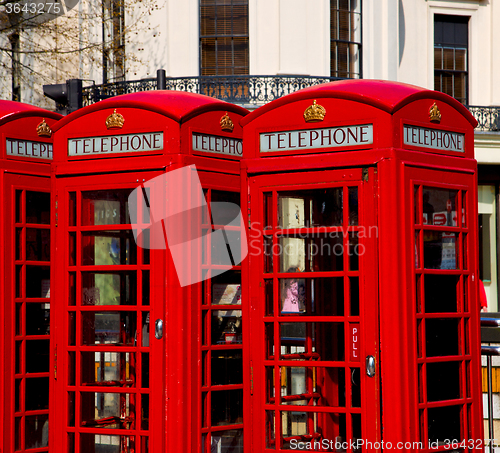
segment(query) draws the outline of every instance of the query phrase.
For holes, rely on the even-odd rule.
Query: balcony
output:
[[[198,93],[243,106],[250,109],[254,109],[271,101],[304,88],[340,79],[333,77],[287,76],[252,76],[248,75],[236,76],[210,76],[167,78],[163,76],[160,69],[157,78],[151,78],[132,81],[117,82],[98,85],[93,85],[83,88],[83,106],[92,104],[101,100],[118,95],[136,92],[160,89],[183,91]],[[493,132],[500,132],[500,107],[492,106],[466,106],[478,122],[476,131]]]
[[[162,77],[89,86],[83,89],[83,106],[88,105],[113,96],[136,92],[160,89],[184,91],[202,94],[249,108],[254,109],[271,101],[304,88],[340,79],[333,77],[287,76],[209,76],[170,78],[162,78]]]

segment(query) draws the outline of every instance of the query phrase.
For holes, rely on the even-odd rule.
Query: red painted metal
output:
[[[78,288],[75,306],[68,303],[69,277],[75,274],[77,287],[81,286],[79,276],[91,269],[80,259],[85,247],[95,248],[95,242],[83,242],[79,240],[106,229],[107,234],[127,234],[131,226],[122,222],[118,225],[92,226],[73,222],[71,213],[75,211],[82,217],[86,211],[83,194],[130,192],[150,179],[189,165],[195,165],[207,200],[221,201],[221,197],[239,202],[239,165],[242,130],[238,120],[248,112],[240,107],[195,94],[167,91],[141,93],[119,96],[79,110],[67,116],[56,128],[53,182],[59,205],[58,227],[54,227],[56,253],[62,256],[75,255],[75,264],[65,259],[56,263],[55,273],[63,284],[56,296],[60,306],[56,344],[59,357],[105,348],[105,352],[118,352],[120,347],[73,345],[68,336],[68,314],[75,313],[76,318],[104,310],[101,306],[84,306]],[[242,392],[242,382],[211,383],[210,362],[217,363],[217,354],[228,356],[241,354],[241,338],[226,332],[224,344],[212,344],[210,332],[213,313],[225,308],[224,304],[212,302],[214,284],[231,284],[240,279],[240,267],[233,267],[231,281],[208,280],[181,288],[170,252],[166,250],[152,250],[147,254],[139,246],[137,262],[109,267],[96,266],[101,271],[149,273],[150,305],[139,302],[146,280],[142,276],[137,287],[137,305],[124,307],[108,305],[105,312],[118,313],[123,310],[150,314],[149,346],[136,348],[131,345],[126,350],[133,354],[149,354],[149,368],[137,360],[134,366],[137,382],[149,372],[150,388],[144,389],[127,386],[125,381],[112,379],[103,391],[113,394],[125,393],[117,386],[125,384],[128,394],[150,399],[148,425],[142,425],[129,414],[104,414],[94,420],[82,420],[81,392],[98,390],[78,383],[79,375],[90,374],[76,362],[76,382],[68,385],[66,369],[55,381],[55,405],[51,415],[51,445],[67,445],[76,452],[90,451],[91,446],[82,441],[86,433],[121,435],[129,450],[137,452],[201,451],[203,441],[207,452],[214,439],[243,428],[242,419],[223,426],[211,426],[210,419],[217,409],[212,409],[211,402],[224,392]],[[186,187],[180,186],[163,198],[150,201],[164,204],[165,216],[182,210]],[[201,250],[187,249],[186,267],[199,266],[198,273],[208,278],[212,269],[222,267],[206,261],[199,265]],[[123,117],[122,127],[106,128],[106,119],[115,112]],[[164,334],[161,340],[155,339],[152,333],[156,319],[164,320]],[[232,119],[233,131],[221,129],[221,119],[227,115]],[[203,220],[200,233],[206,235],[218,226]],[[212,252],[208,238],[204,254],[209,257]],[[61,414],[75,413],[75,424],[65,415]],[[68,395],[75,395],[75,404],[71,403]],[[73,239],[76,245],[76,255],[71,246]],[[193,211],[193,221],[200,220]]]
[[[38,135],[37,126],[44,121],[52,128],[61,115],[25,104],[1,100],[0,105],[0,210],[3,219],[0,229],[0,273],[4,279],[3,289],[0,294],[0,309],[4,328],[0,337],[0,368],[5,371],[0,375],[0,418],[3,422],[0,432],[0,450],[5,451],[25,451],[37,444],[40,452],[47,451],[46,440],[43,436],[44,423],[48,416],[49,385],[48,380],[50,363],[49,348],[45,348],[48,354],[39,356],[37,367],[33,362],[37,355],[32,345],[48,345],[51,339],[47,326],[49,311],[42,308],[51,301],[49,295],[33,293],[41,289],[41,273],[45,272],[48,280],[50,237],[49,214],[50,204],[50,163],[49,148],[52,144],[52,138]],[[33,209],[33,203],[37,203],[37,213]],[[37,351],[42,354],[44,347]]]
[[[456,451],[465,451],[469,441],[478,443],[482,438],[482,406],[479,370],[480,348],[477,291],[477,226],[476,165],[473,148],[474,119],[462,105],[444,94],[393,82],[360,80],[335,82],[299,91],[256,110],[242,120],[244,131],[244,159],[242,163],[242,203],[248,206],[248,235],[256,250],[243,265],[243,297],[250,301],[247,311],[249,326],[243,331],[247,358],[245,372],[251,382],[245,386],[245,419],[254,436],[245,438],[246,451],[279,451],[291,441],[307,443],[318,451],[335,451],[319,442],[332,433],[347,441],[362,438],[367,452],[391,448],[429,452],[439,439],[441,449],[446,449],[446,440],[456,436],[461,443]],[[358,242],[366,247],[359,257],[360,314],[352,319],[346,312],[339,318],[318,317],[281,315],[276,314],[280,295],[276,282],[294,276],[277,267],[283,258],[276,249],[267,257],[263,256],[266,244],[277,246],[282,235],[313,235],[319,226],[314,224],[296,225],[293,230],[278,228],[276,213],[296,198],[317,207],[309,198],[312,188],[352,187],[359,186],[359,228],[374,229]],[[288,415],[275,423],[266,414],[289,414],[288,397],[297,397],[279,376],[281,367],[302,365],[314,359],[312,355],[295,357],[300,361],[287,362],[289,355],[276,359],[269,349],[289,346],[278,326],[287,320],[299,323],[303,320],[343,324],[346,337],[343,347],[349,360],[329,365],[339,367],[360,367],[362,395],[360,410],[345,404],[309,409],[293,406],[294,411],[361,415],[361,433],[354,434],[352,429],[358,422],[318,421],[314,427],[304,421],[304,432],[281,432]],[[327,111],[322,122],[305,122],[305,110],[316,102]],[[359,322],[361,362],[353,362],[351,334]],[[337,275],[306,267],[299,277],[304,280]],[[375,358],[375,377],[369,377],[365,370],[365,359]],[[348,230],[350,224],[331,224],[325,231]],[[266,292],[266,282],[274,282],[273,291]],[[342,279],[355,276],[344,269]],[[347,292],[337,299],[348,303]],[[435,204],[436,210],[425,208],[427,202]],[[462,209],[467,223],[458,220]],[[427,213],[422,221],[414,212]],[[319,351],[315,348],[304,350],[311,355]],[[311,402],[310,391],[301,396]],[[325,399],[325,390],[315,390]],[[299,202],[298,217],[304,214]],[[447,206],[453,194],[451,211]]]

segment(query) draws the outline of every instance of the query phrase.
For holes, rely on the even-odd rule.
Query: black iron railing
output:
[[[494,106],[466,106],[476,119],[478,123],[476,130],[483,131],[497,132],[500,131],[500,107]]]
[[[202,94],[233,103],[259,106],[286,95],[304,88],[340,79],[332,77],[288,76],[202,76],[196,77],[166,78],[162,79],[152,78],[133,81],[128,81],[89,86],[83,89],[83,106],[88,105],[113,96],[135,92],[162,89],[184,91]]]
[[[160,70],[157,77],[131,81],[116,82],[99,85],[93,85],[83,88],[83,105],[89,105],[104,99],[123,94],[160,89],[184,91],[202,94],[236,104],[258,107],[271,101],[304,88],[340,79],[332,77],[292,76],[207,76],[168,78],[164,77],[164,72]],[[478,122],[477,131],[500,132],[500,107],[492,106],[467,106]]]
[[[487,402],[488,424],[488,435],[486,438],[490,441],[485,445],[489,448],[489,452],[492,453],[496,450],[497,442],[492,440],[495,439],[494,420],[493,385],[492,358],[496,356],[500,356],[500,327],[500,313],[484,313],[481,317],[481,338],[482,342],[481,351],[482,356],[486,357],[487,379]]]

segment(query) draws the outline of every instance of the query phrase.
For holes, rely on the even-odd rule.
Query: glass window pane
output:
[[[299,314],[318,316],[343,316],[344,312],[344,281],[342,277],[299,279],[287,278],[279,279],[280,285],[281,314]]]
[[[449,232],[424,231],[424,267],[427,269],[460,269],[459,254],[459,233]]]
[[[25,445],[26,449],[39,448],[48,447],[48,414],[43,414],[41,415],[34,415],[26,416],[25,423]]]
[[[216,310],[212,312],[212,327],[211,332],[212,344],[238,344],[242,342],[242,310]]]
[[[426,349],[426,353],[427,357],[448,356],[458,355],[460,350],[459,340],[460,336],[459,335],[460,321],[457,319],[438,319],[426,319],[425,323]]]
[[[458,309],[457,300],[457,287],[460,277],[456,275],[434,275],[430,274],[424,276],[425,296],[425,313],[456,313]]]
[[[80,451],[84,452],[103,453],[120,453],[128,451],[135,451],[135,436],[121,436],[101,434],[96,434],[82,433],[80,436]]]
[[[26,361],[25,359],[26,371],[28,373],[32,373],[49,372],[49,360],[50,340],[30,340],[25,342],[26,352]]]
[[[82,352],[81,359],[81,364],[82,374],[81,379],[82,385],[101,385],[122,387],[126,386],[130,387],[135,386],[135,382],[134,378],[131,374],[131,370],[135,369],[136,359],[134,353],[101,352]]]
[[[343,270],[343,261],[344,247],[343,243],[342,232],[333,232],[329,233],[315,234],[308,235],[304,234],[280,237],[278,250],[280,254],[280,272],[297,272],[308,271],[312,272],[329,271],[339,271]]]
[[[436,442],[443,441],[443,439],[462,439],[461,434],[461,405],[451,406],[436,408],[428,408],[428,437],[430,442]]]
[[[222,305],[241,304],[241,283],[217,283],[212,280],[212,304],[217,305],[221,304]],[[227,275],[225,273],[221,275]]]
[[[130,400],[135,400],[136,396],[131,394],[121,393],[81,392],[81,397],[81,425],[84,427],[95,427],[113,429],[130,429],[133,422],[135,403]]]
[[[216,350],[212,351],[211,366],[211,385],[221,385],[242,384],[243,382],[242,365],[242,355],[241,351],[221,351]]]
[[[358,187],[349,187],[348,191],[349,197],[349,217],[348,221],[349,225],[358,225]]]
[[[125,265],[137,263],[137,246],[131,231],[109,231],[111,232],[85,233],[82,234],[82,265]]]
[[[50,303],[26,303],[26,335],[50,335]]]
[[[30,282],[26,286],[26,297],[31,298],[46,298],[50,297],[50,268],[47,266],[34,266],[26,265],[26,282]]]
[[[38,192],[26,191],[26,223],[41,224],[50,224],[50,193]]]
[[[49,405],[49,378],[48,377],[44,378],[30,378],[25,380],[25,410],[27,411],[48,409]]]
[[[278,223],[280,228],[294,228],[328,226],[338,226],[343,224],[343,189],[341,188],[330,188],[309,190],[305,190],[290,192],[280,192],[278,195]]]
[[[301,406],[299,405],[333,407],[345,407],[346,402],[345,399],[346,390],[345,383],[345,368],[311,367],[286,367],[284,366],[280,368],[281,396],[281,404]]]
[[[82,225],[103,225],[130,224],[128,205],[128,197],[133,189],[127,189],[123,190],[99,191],[82,192]]]
[[[442,401],[456,399],[460,398],[460,362],[447,362],[445,363],[431,363],[427,364],[427,399],[429,402],[436,401]]]
[[[281,347],[280,358],[284,360],[293,360],[302,361],[307,360],[330,361],[340,361],[344,360],[345,354],[344,323],[320,322],[313,323],[293,322],[280,323],[280,335]]]
[[[50,261],[50,230],[46,230],[30,228],[26,228],[26,260],[31,261]]]
[[[212,432],[211,441],[211,448],[210,452],[233,453],[238,453],[243,452],[243,430],[230,430],[226,431],[222,431]]]
[[[211,422],[212,426],[242,423],[243,411],[243,389],[237,390],[228,390],[212,391],[211,396]]]
[[[457,221],[458,191],[454,190],[425,187],[423,189],[423,200],[424,224],[444,226],[458,226]]]
[[[82,322],[82,345],[105,344],[112,344],[116,346],[135,344],[137,331],[136,327],[137,323],[136,317],[136,313],[132,312],[84,312],[81,314]]]
[[[82,272],[82,305],[136,305],[137,301],[136,272]]]

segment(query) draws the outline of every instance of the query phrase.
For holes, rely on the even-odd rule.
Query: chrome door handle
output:
[[[375,375],[375,358],[372,356],[367,356],[366,359],[366,374],[370,377],[374,377]]]
[[[155,322],[155,338],[157,339],[161,339],[163,336],[163,320],[161,319],[157,319]]]

